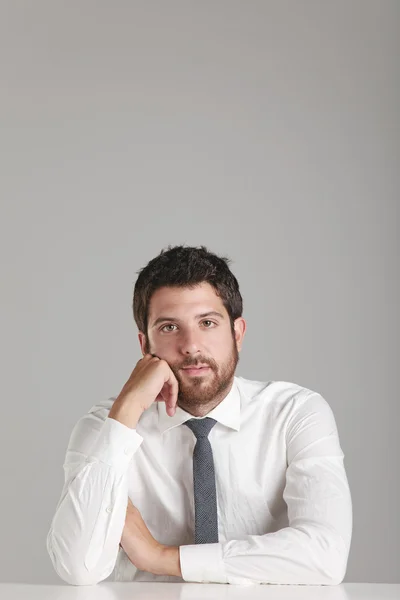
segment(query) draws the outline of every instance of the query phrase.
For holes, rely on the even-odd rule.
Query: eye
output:
[[[160,331],[162,331],[166,328],[164,327],[175,327],[175,325],[171,324],[167,324],[160,328]],[[169,331],[171,331],[170,329]]]
[[[216,326],[216,323],[212,322],[214,321],[208,320],[204,320],[203,323],[209,323]],[[208,328],[213,328],[211,327],[205,327]]]

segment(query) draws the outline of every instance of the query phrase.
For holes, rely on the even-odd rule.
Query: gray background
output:
[[[62,488],[64,452],[74,423],[97,401],[118,394],[141,355],[130,305],[137,271],[169,244],[206,245],[210,250],[232,257],[231,267],[240,282],[248,328],[237,374],[252,379],[292,381],[320,392],[332,406],[337,422],[354,505],[354,531],[346,582],[400,582],[399,556],[398,321],[399,292],[398,259],[400,1],[142,1],[23,2],[12,0],[0,3],[1,167],[1,397],[1,581],[60,583],[45,549],[45,538]]]

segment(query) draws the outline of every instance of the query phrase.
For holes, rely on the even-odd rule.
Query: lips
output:
[[[185,371],[187,375],[199,375],[203,373],[204,372],[205,373],[210,370],[210,367],[208,366],[203,366],[201,367],[197,366],[195,367],[186,367],[181,370],[184,370]]]

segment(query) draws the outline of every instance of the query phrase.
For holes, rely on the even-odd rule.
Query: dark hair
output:
[[[151,297],[156,290],[162,287],[183,287],[192,288],[203,282],[207,282],[214,287],[217,294],[221,299],[230,317],[232,331],[234,331],[234,321],[243,314],[243,301],[239,289],[238,281],[229,268],[230,259],[226,257],[220,257],[208,251],[205,246],[193,247],[180,245],[174,247],[168,246],[167,250],[161,250],[160,254],[151,260],[145,267],[138,271],[139,275],[134,287],[133,306],[133,313],[138,329],[147,335],[148,319],[148,310]]]

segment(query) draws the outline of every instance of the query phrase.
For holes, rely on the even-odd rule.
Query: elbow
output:
[[[343,582],[347,569],[348,553],[345,549],[339,550],[338,548],[333,551],[328,553],[326,559],[324,571],[324,578],[326,580],[322,583],[325,585],[335,586],[340,584]]]
[[[47,536],[46,544],[48,553],[52,562],[54,570],[61,579],[68,584],[78,586],[86,586],[95,585],[106,579],[113,572],[114,564],[101,572],[97,569],[93,569],[89,570],[85,565],[83,558],[77,553],[72,550],[67,552],[61,552],[50,530]]]
[[[53,565],[56,572],[61,579],[69,585],[78,586],[89,586],[96,585],[108,577],[111,572],[104,575],[104,576],[95,571],[89,571],[83,566],[82,568],[77,565],[62,565],[58,562],[53,561]]]
[[[332,570],[326,574],[326,579],[323,584],[323,585],[334,586],[341,584],[343,582],[346,570],[342,570]]]
[[[99,578],[99,577],[92,573],[66,569],[60,569],[54,565],[55,570],[59,577],[65,582],[70,585],[79,586],[88,586],[95,585],[103,581],[103,578]]]
[[[341,584],[343,581],[346,573],[347,565],[347,561],[342,560],[339,564],[335,564],[331,569],[331,572],[330,579],[327,584],[327,585],[331,585],[333,586]]]
[[[336,586],[342,583],[346,573],[351,541],[351,532],[345,537],[334,531],[325,527],[313,528],[298,527],[308,538],[310,552],[308,555],[310,559],[309,568],[309,580],[304,583],[331,586]]]
[[[329,533],[318,531],[311,532],[303,530],[309,538],[309,553],[306,554],[305,558],[307,566],[307,577],[301,582],[310,585],[318,585],[335,586],[342,583],[346,574],[349,551],[349,544],[344,541],[340,536]]]

